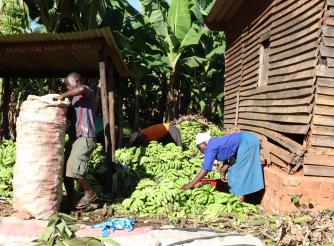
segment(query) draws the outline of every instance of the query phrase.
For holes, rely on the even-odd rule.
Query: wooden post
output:
[[[99,57],[100,61],[99,62],[100,80],[101,100],[102,104],[103,122],[104,129],[105,147],[105,152],[108,153],[108,149],[110,144],[110,141],[108,135],[109,120],[108,103],[107,97],[106,78],[106,70],[104,54],[103,50],[99,50]]]
[[[1,132],[1,137],[0,141],[4,140],[5,139],[10,139],[9,126],[9,120],[8,116],[9,112],[9,106],[11,94],[10,78],[5,78],[3,82],[3,86],[2,90],[3,90],[1,106],[0,111],[2,113]]]
[[[239,104],[239,95],[240,91],[238,91],[237,94],[236,110],[235,117],[235,129],[239,128],[238,127],[238,118]]]
[[[115,106],[114,102],[115,97],[114,92],[114,79],[113,75],[112,66],[111,62],[108,62],[108,87],[107,85],[108,91],[109,111],[109,115],[110,123],[109,128],[110,126],[111,144],[111,159],[114,163],[115,159],[115,148],[116,144],[115,127]]]
[[[57,93],[57,89],[56,80],[55,78],[48,78],[48,90],[49,94],[53,94]]]

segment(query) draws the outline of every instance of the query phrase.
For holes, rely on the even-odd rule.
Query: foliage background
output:
[[[118,105],[118,123],[133,130],[146,127],[151,124],[172,120],[184,115],[201,113],[211,121],[223,125],[223,111],[224,62],[223,55],[225,48],[225,37],[223,33],[214,32],[207,29],[204,22],[205,17],[215,1],[207,0],[149,0],[140,0],[143,11],[139,12],[125,0],[53,0],[38,1],[32,0],[9,0],[0,2],[0,34],[10,34],[34,32],[67,32],[88,30],[107,26],[111,28],[131,73],[131,77],[122,81],[117,82],[117,94],[116,101]],[[42,95],[48,93],[48,81],[32,79],[13,79],[9,85],[10,108],[9,112],[10,128],[15,128],[15,123],[20,103],[30,94]],[[11,130],[10,138],[15,138],[15,131]]]

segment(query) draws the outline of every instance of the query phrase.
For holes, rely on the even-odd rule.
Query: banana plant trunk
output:
[[[178,106],[178,91],[176,87],[177,87],[177,77],[176,69],[173,69],[175,70],[171,73],[170,78],[167,84],[168,85],[167,102],[167,122],[169,122],[177,118]]]

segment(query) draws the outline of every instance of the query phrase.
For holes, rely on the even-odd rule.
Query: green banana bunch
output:
[[[16,145],[13,141],[9,140],[4,140],[0,145],[0,197],[12,197],[12,193],[13,189],[12,185],[13,171],[13,167],[15,163],[16,155]]]
[[[126,164],[133,171],[140,171],[142,178],[129,198],[124,199],[122,203],[123,207],[129,212],[138,214],[139,216],[162,217],[168,217],[171,222],[176,222],[183,218],[190,218],[204,220],[209,220],[229,213],[244,215],[258,212],[256,207],[247,203],[243,203],[236,197],[230,194],[217,191],[216,188],[206,183],[186,191],[182,190],[182,186],[190,182],[198,173],[202,166],[203,156],[198,152],[193,152],[195,145],[195,135],[208,129],[207,126],[193,120],[191,121],[184,121],[178,124],[181,134],[183,143],[186,145],[186,151],[172,143],[168,144],[164,146],[160,143],[153,141],[145,148],[126,148],[116,150],[116,161]],[[210,129],[213,136],[220,136],[224,134],[218,126],[210,125]],[[220,173],[218,172],[210,172],[209,178],[220,179]]]

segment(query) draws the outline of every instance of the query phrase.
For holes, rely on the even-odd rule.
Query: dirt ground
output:
[[[223,232],[238,232],[242,234],[249,234],[260,238],[267,245],[330,245],[334,245],[334,210],[322,211],[323,212],[300,211],[295,214],[283,215],[278,215],[270,217],[249,217],[248,220],[238,224],[233,216],[227,216],[223,218],[219,218],[215,221],[209,221],[211,223],[194,221],[187,219],[182,220],[174,226],[166,219],[139,218],[128,214],[123,210],[120,205],[109,205],[103,201],[98,201],[85,210],[66,211],[81,223],[91,225],[104,222],[110,218],[131,217],[136,217],[136,227],[147,226],[151,226],[157,228],[168,225],[178,228],[209,228]],[[11,200],[5,199],[0,199],[0,216],[5,217],[10,216],[13,212]]]
[[[0,217],[6,217],[10,216],[13,212],[13,208],[11,203],[10,200],[0,198]]]

